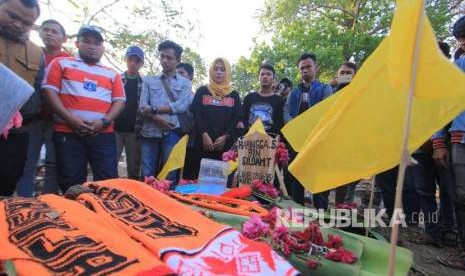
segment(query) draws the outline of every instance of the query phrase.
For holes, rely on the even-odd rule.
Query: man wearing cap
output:
[[[41,60],[41,48],[29,41],[29,33],[40,14],[40,9],[37,0],[0,0],[0,63],[8,68],[25,81],[36,88],[36,92],[32,95],[16,116],[17,117],[22,116],[23,122],[21,127],[11,129],[7,138],[0,136],[0,196],[11,196],[15,190],[16,185],[22,174],[27,157],[28,141],[29,136],[27,132],[32,119],[40,112],[40,101],[39,86],[37,81],[39,73],[43,68],[43,60]],[[19,95],[25,91],[17,91]]]
[[[124,148],[126,153],[127,177],[136,180],[140,178],[140,146],[137,140],[138,130],[136,126],[136,121],[138,110],[138,106],[142,84],[142,79],[139,72],[144,63],[144,53],[142,49],[136,46],[132,46],[127,49],[125,59],[127,67],[127,71],[123,73],[122,78],[126,94],[126,105],[123,111],[115,121],[115,130],[117,145],[117,151],[118,161]]]
[[[47,100],[55,113],[54,135],[53,139],[56,151],[57,173],[60,186],[64,193],[70,186],[84,183],[87,179],[87,164],[90,163],[93,173],[94,181],[118,177],[116,140],[113,130],[113,121],[121,112],[124,108],[126,98],[121,77],[115,70],[101,64],[100,60],[104,52],[102,31],[99,27],[85,25],[81,27],[77,35],[76,45],[78,49],[78,55],[74,57],[63,57],[53,60],[47,70],[42,86]]]

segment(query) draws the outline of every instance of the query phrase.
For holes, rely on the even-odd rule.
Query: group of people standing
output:
[[[325,84],[317,80],[317,57],[310,53],[303,53],[296,62],[302,79],[294,88],[290,79],[284,78],[277,85],[275,70],[271,64],[261,64],[258,77],[260,86],[256,92],[250,92],[242,101],[239,93],[233,89],[231,67],[225,58],[216,58],[209,67],[209,82],[194,92],[192,86],[194,70],[190,64],[182,63],[183,47],[167,39],[158,45],[161,74],[153,76],[142,76],[140,72],[145,60],[144,50],[137,46],[128,47],[125,55],[126,71],[122,74],[100,63],[104,52],[104,35],[100,27],[84,25],[79,29],[76,39],[77,55],[71,55],[61,49],[67,38],[65,30],[59,22],[52,20],[43,21],[38,31],[45,47],[41,49],[28,40],[28,35],[41,11],[37,0],[0,0],[0,61],[37,90],[20,111],[23,121],[22,127],[10,129],[7,138],[0,138],[0,196],[11,196],[16,191],[19,196],[33,197],[36,168],[42,146],[46,146],[46,163],[44,193],[57,193],[66,191],[70,186],[87,182],[89,164],[95,181],[118,177],[118,161],[125,149],[128,177],[135,179],[156,175],[166,161],[173,147],[183,135],[189,134],[190,138],[183,175],[175,171],[168,176],[174,186],[180,178],[197,179],[201,158],[219,159],[257,119],[261,119],[269,134],[279,134],[283,125],[349,84],[358,69],[352,62],[343,62],[333,83]],[[442,222],[426,221],[426,234],[416,242],[439,246],[450,237],[446,234],[456,230],[460,245],[465,246],[465,138],[465,115],[461,114],[445,129],[439,132],[413,155],[419,163],[409,169],[406,187],[419,202],[417,208],[427,214],[438,212],[435,195],[436,187],[440,187],[440,214]],[[396,167],[376,177],[382,192],[385,207],[392,209]],[[460,18],[454,26],[454,34],[460,46],[454,62],[465,71],[465,18]],[[288,174],[286,181],[293,198],[298,203],[304,203],[304,188]],[[452,256],[440,257],[439,262],[465,271],[465,254]],[[342,203],[352,194],[356,183],[336,190],[336,201]],[[328,208],[328,192],[312,196],[314,205],[320,208]],[[445,54],[449,51],[447,45],[440,44]],[[404,200],[404,208],[410,206],[409,200]]]

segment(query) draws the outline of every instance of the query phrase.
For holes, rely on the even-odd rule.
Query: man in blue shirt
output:
[[[332,88],[329,84],[324,84],[315,79],[316,75],[317,62],[315,54],[310,53],[303,53],[298,60],[298,65],[302,80],[302,82],[291,92],[287,98],[284,108],[283,116],[286,123],[305,111],[331,95],[332,93]],[[297,203],[304,204],[304,187],[294,179],[292,181],[292,197]],[[315,207],[326,209],[327,207],[326,192],[321,196],[315,195],[314,199]],[[291,158],[295,157],[295,153],[291,153]]]
[[[191,81],[177,74],[176,67],[180,61],[183,50],[181,46],[168,40],[161,43],[158,47],[162,69],[162,74],[157,76],[148,76],[143,79],[142,90],[139,105],[140,110],[144,115],[144,119],[141,132],[141,171],[142,177],[155,176],[157,172],[161,169],[168,158],[172,149],[181,137],[180,128],[181,126],[178,114],[182,114],[187,112],[192,100],[192,86]],[[177,172],[173,172],[168,175],[168,180],[172,180],[174,185],[177,181]],[[171,91],[166,91],[165,85]],[[174,99],[170,99],[170,93]]]

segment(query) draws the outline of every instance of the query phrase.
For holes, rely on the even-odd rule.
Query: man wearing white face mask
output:
[[[344,62],[338,70],[336,80],[336,86],[334,90],[334,94],[349,84],[352,80],[356,73],[357,68],[356,64],[355,64],[351,62]]]
[[[344,62],[337,71],[336,82],[333,93],[335,93],[347,86],[351,82],[353,78],[356,73],[357,67],[355,63],[349,62]],[[336,192],[335,203],[338,204],[346,202],[353,202],[354,199],[355,189],[359,181],[356,181],[352,183],[338,188],[337,187]]]

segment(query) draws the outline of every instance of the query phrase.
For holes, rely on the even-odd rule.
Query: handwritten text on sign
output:
[[[256,133],[250,135],[239,139],[237,143],[239,165],[238,166],[238,180],[240,184],[251,184],[253,180],[258,179],[266,183],[273,183],[274,177],[275,154],[279,143],[279,138],[271,138],[270,136],[256,132]]]

